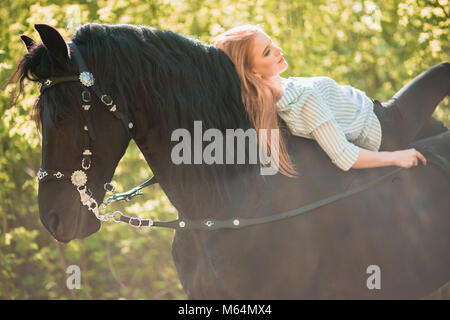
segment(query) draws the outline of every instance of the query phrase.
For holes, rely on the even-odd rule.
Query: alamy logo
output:
[[[255,129],[250,128],[245,131],[242,129],[226,129],[226,138],[224,139],[221,131],[213,128],[207,129],[203,134],[201,121],[194,121],[194,130],[193,149],[191,144],[192,137],[188,130],[181,128],[173,131],[171,137],[171,141],[180,141],[172,148],[171,155],[171,159],[174,164],[191,164],[193,152],[193,164],[245,164],[246,144],[246,139],[249,144],[249,164],[256,164],[258,153],[261,165],[261,175],[273,175],[277,173],[279,168],[279,129],[270,129],[271,152],[268,154],[265,141],[268,141],[267,129],[259,129],[259,136]],[[223,145],[225,139],[226,160],[224,159],[223,150]],[[237,163],[234,163],[235,155],[235,140],[237,143],[236,148]],[[211,142],[202,150],[204,141]],[[260,143],[258,148],[257,137],[258,135]]]
[[[71,275],[67,278],[66,283],[66,285],[69,290],[78,289],[82,288],[81,287],[81,271],[79,266],[75,265],[71,265],[66,269],[66,273]]]
[[[375,265],[370,265],[369,267],[368,265],[366,272],[367,274],[371,274],[368,278],[366,282],[367,288],[370,290],[377,289],[381,289],[381,271],[379,266]]]

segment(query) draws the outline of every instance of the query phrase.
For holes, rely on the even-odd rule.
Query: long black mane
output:
[[[125,25],[114,25],[90,23],[79,28],[71,40],[84,49],[87,63],[106,90],[114,91],[115,100],[119,100],[120,105],[127,103],[130,110],[140,107],[150,106],[147,110],[152,112],[147,119],[153,119],[167,132],[180,128],[193,128],[193,120],[201,120],[206,128],[247,128],[251,127],[241,103],[239,82],[232,63],[222,51],[199,41],[170,31],[165,31],[145,26]]]
[[[87,23],[80,27],[70,39],[79,47],[88,68],[94,75],[100,90],[111,94],[118,107],[130,110],[132,120],[138,124],[144,118],[148,128],[158,127],[162,140],[169,141],[172,131],[178,128],[188,129],[193,137],[193,127],[195,119],[202,121],[203,132],[209,128],[219,129],[225,138],[225,129],[252,128],[241,99],[240,83],[233,64],[223,51],[190,37],[146,26],[119,24],[109,24]],[[197,195],[202,198],[211,197],[219,199],[228,193],[225,186],[226,178],[243,174],[250,171],[255,179],[261,179],[257,165],[192,165],[173,167],[173,174],[188,190],[193,178],[198,179],[209,194]],[[62,66],[51,55],[41,43],[20,60],[15,76],[20,79],[20,84],[26,78],[33,81],[51,76],[74,74],[78,72],[74,65]],[[52,105],[55,109],[53,113],[56,118],[80,107],[79,88],[75,89],[78,84],[63,84],[64,90],[51,90],[42,95],[41,99],[51,99],[45,102],[37,100],[33,111],[38,125],[41,105]],[[177,142],[167,144],[169,149]],[[136,137],[138,145],[141,137]]]

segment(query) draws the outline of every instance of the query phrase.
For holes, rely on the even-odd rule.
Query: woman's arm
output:
[[[323,123],[312,131],[313,136],[325,152],[331,158],[332,162],[342,170],[347,171],[352,168],[357,169],[388,166],[397,166],[407,168],[418,165],[419,159],[426,165],[426,160],[424,156],[414,148],[396,151],[385,151],[377,152],[364,149],[348,141],[340,128],[334,119]]]
[[[413,148],[404,150],[394,151],[391,152],[387,151],[376,152],[360,148],[359,147],[359,155],[357,159],[352,168],[356,169],[361,168],[366,168],[388,166],[398,166],[402,167],[407,168],[418,165],[419,160],[423,162],[425,166],[427,162],[426,159],[420,152]]]

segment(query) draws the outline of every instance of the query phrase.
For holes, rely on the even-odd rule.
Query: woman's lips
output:
[[[284,61],[284,59],[283,54],[278,62],[279,63],[285,62]]]

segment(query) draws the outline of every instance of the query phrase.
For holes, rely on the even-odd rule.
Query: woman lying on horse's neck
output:
[[[333,80],[327,77],[314,77],[308,78],[292,77],[284,80],[280,75],[288,67],[281,50],[259,26],[246,25],[232,29],[218,36],[214,41],[214,45],[224,51],[234,63],[242,84],[242,95],[245,107],[255,128],[278,128],[278,115],[285,121],[292,134],[311,139],[315,139],[336,165],[344,171],[354,168],[367,168],[389,166],[397,166],[407,168],[418,165],[420,160],[425,166],[427,161],[421,153],[413,148],[399,150],[402,146],[396,146],[394,150],[380,149],[381,138],[388,139],[388,132],[381,132],[385,124],[380,122],[375,113],[375,101],[371,100],[360,90],[347,86],[340,86]],[[289,176],[295,173],[284,140],[280,137],[280,172]],[[446,129],[441,123],[438,130]]]

